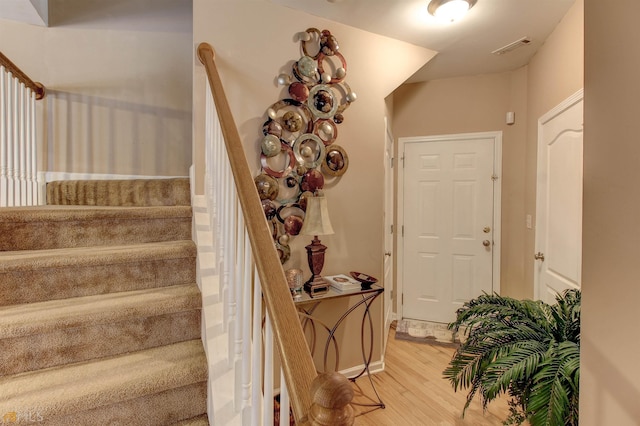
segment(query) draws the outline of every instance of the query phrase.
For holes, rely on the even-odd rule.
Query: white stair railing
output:
[[[220,289],[220,299],[223,304],[223,326],[229,337],[228,353],[229,367],[237,371],[234,389],[234,407],[241,415],[243,425],[273,425],[274,374],[280,375],[280,371],[274,371],[275,357],[273,334],[269,317],[263,308],[261,287],[254,263],[248,236],[238,199],[237,191],[226,153],[222,132],[209,86],[207,88],[206,102],[205,193],[210,220],[210,229],[215,230],[213,247],[218,263],[217,267]],[[288,399],[281,406],[281,425],[289,425],[289,406]],[[285,389],[284,381],[280,381],[280,390]]]
[[[40,186],[37,170],[37,155],[38,149],[36,129],[36,100],[44,97],[44,90],[43,86],[31,80],[0,52],[0,207],[37,205],[43,201],[39,190]]]

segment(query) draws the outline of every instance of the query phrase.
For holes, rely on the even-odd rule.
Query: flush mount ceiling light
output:
[[[442,20],[452,22],[463,17],[469,9],[474,6],[477,0],[431,0],[428,6],[428,12],[435,17]]]

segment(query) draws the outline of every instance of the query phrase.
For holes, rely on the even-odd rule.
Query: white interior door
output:
[[[402,281],[403,300],[402,317],[444,323],[455,320],[455,311],[465,302],[485,292],[499,291],[499,266],[494,275],[494,266],[499,260],[499,209],[494,209],[494,202],[499,202],[498,176],[501,133],[483,133],[429,138],[406,138],[403,144],[404,167],[402,173],[403,177],[402,218],[403,222]]]
[[[583,138],[583,95],[581,90],[538,120],[538,154],[536,222],[536,241],[535,266],[536,298],[551,303],[555,301],[555,296],[568,288],[581,288],[582,223]]]
[[[384,209],[384,232],[383,281],[385,290],[384,295],[384,349],[386,347],[390,326],[391,326],[393,309],[392,302],[393,276],[393,231],[392,227],[393,221],[394,199],[394,187],[393,164],[394,140],[387,122],[385,119],[386,137],[384,163],[385,182],[384,199],[385,206]]]

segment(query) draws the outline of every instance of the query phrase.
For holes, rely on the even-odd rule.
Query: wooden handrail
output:
[[[197,52],[199,59],[205,67],[219,118],[226,147],[253,253],[260,253],[255,258],[256,269],[260,278],[265,305],[271,319],[275,342],[281,356],[282,369],[289,392],[294,416],[297,421],[304,420],[312,404],[311,395],[311,385],[317,373],[301,327],[297,311],[293,303],[290,292],[266,219],[235,122],[230,109],[215,62],[215,54],[213,49],[208,43],[201,43],[198,47]]]
[[[6,71],[9,72],[20,81],[25,84],[25,86],[31,89],[36,95],[36,100],[44,99],[45,93],[45,89],[44,85],[38,82],[35,82],[30,78],[18,67],[6,56],[0,51],[0,65],[5,67]]]

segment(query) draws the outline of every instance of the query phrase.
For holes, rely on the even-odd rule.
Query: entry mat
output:
[[[451,330],[447,330],[447,324],[414,320],[410,319],[397,320],[395,338],[399,340],[404,340],[421,343],[452,347],[459,347],[459,341]]]

